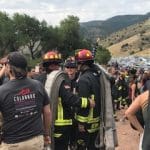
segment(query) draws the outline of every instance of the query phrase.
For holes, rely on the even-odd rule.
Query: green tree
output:
[[[62,53],[64,58],[68,56],[69,55],[74,55],[74,50],[81,48],[91,48],[91,41],[83,38],[80,31],[80,27],[79,18],[74,16],[68,16],[68,17],[60,22],[60,26],[55,27],[55,28],[51,26],[46,26],[48,25],[44,23],[42,26],[42,36],[41,41],[42,51],[45,52],[52,49],[56,49]]]
[[[49,50],[56,49],[58,49],[58,47],[60,44],[61,38],[59,34],[60,32],[59,33],[59,28],[57,27],[53,28],[52,26],[46,27],[48,26],[43,26],[42,28],[42,32],[41,37],[42,35],[41,41],[42,51],[45,52]]]
[[[92,49],[93,47],[93,43],[92,45],[93,42],[89,39],[82,38],[82,34],[81,36],[80,40],[81,38],[80,43],[80,48]]]
[[[0,12],[0,55],[3,55],[9,53],[10,51],[21,50],[25,50],[30,52],[30,55],[33,60],[36,56],[40,56],[41,52],[45,53],[47,51],[52,49],[56,49],[59,50],[66,58],[68,55],[72,55],[74,54],[74,50],[78,49],[83,48],[91,49],[91,41],[87,39],[86,38],[85,40],[80,31],[80,27],[79,18],[75,16],[69,16],[65,19],[60,22],[60,26],[55,27],[49,26],[47,25],[46,21],[39,22],[36,18],[28,16],[29,15],[15,13],[11,19],[6,13],[4,13]]]
[[[62,52],[62,54],[63,52],[65,56],[66,55],[66,51],[68,55],[69,54],[74,53],[73,49],[74,50],[80,48],[80,29],[79,18],[75,16],[68,16],[67,18],[60,22],[60,33],[62,40],[60,47]]]
[[[6,13],[0,12],[0,56],[2,56],[6,54],[10,51],[14,51],[15,50],[13,46],[13,45],[15,38],[14,30],[13,26],[13,22]]]
[[[29,15],[23,14],[25,15],[21,15],[17,13],[13,15],[14,27],[17,40],[15,44],[17,45],[17,47],[23,46],[27,46],[30,52],[32,60],[33,59],[35,58],[34,54],[35,55],[37,51],[39,46],[40,46],[41,37],[41,33],[42,29],[41,28],[41,24],[36,18],[28,16]]]
[[[111,58],[111,54],[110,54],[109,50],[101,46],[98,46],[97,48],[96,59],[95,57],[97,63],[98,62],[100,64],[104,64],[104,65],[108,63],[108,62]]]

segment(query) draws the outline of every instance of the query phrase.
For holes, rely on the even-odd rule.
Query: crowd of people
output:
[[[138,69],[127,67],[129,68],[124,68],[120,66],[115,64],[116,65],[109,66],[107,69],[108,71],[111,75],[111,79],[112,97],[113,101],[114,111],[122,109],[126,107],[129,107],[130,105],[138,95],[139,95],[150,88],[150,70],[146,70],[139,68]]]
[[[123,119],[123,120],[127,118],[130,122],[133,129],[139,131],[140,135],[140,137],[139,150],[149,150],[150,148],[149,125],[149,121],[150,121],[149,117],[148,117],[150,113],[149,110],[150,104],[149,106],[150,96],[150,69],[140,68],[133,68],[127,67],[129,68],[124,68],[120,66],[117,64],[113,64],[113,65],[108,67],[108,71],[111,75],[111,80],[112,96],[114,109],[114,113],[118,110],[126,108],[125,115]],[[114,114],[116,121],[118,121],[116,114]]]
[[[33,150],[41,150],[50,145],[53,145],[53,150],[68,150],[66,149],[75,150],[93,150],[100,149],[95,146],[95,140],[99,134],[100,112],[101,105],[100,100],[101,95],[100,91],[101,85],[99,79],[100,73],[95,65],[93,56],[90,50],[85,49],[81,49],[76,52],[75,56],[71,56],[66,59],[62,66],[62,56],[58,51],[52,50],[44,54],[42,58],[42,63],[28,71],[27,68],[28,67],[26,58],[20,52],[11,52],[6,58],[1,61],[0,68],[0,92],[1,132],[1,142],[0,149],[5,150],[11,149],[12,150],[22,150],[26,149]],[[143,113],[144,123],[145,128],[136,120],[135,116],[138,109],[147,110],[149,105],[148,98],[150,87],[150,70],[130,68],[124,68],[115,63],[106,67],[110,77],[112,101],[113,104],[114,116],[117,122],[116,111],[121,109],[128,108],[125,114],[131,122],[134,127],[142,134],[144,130],[149,131],[148,124],[148,112]],[[52,72],[62,70],[69,76],[61,84],[59,88],[57,109],[56,112],[56,117],[54,123],[54,131],[51,130],[51,126],[53,113],[51,110],[52,101],[49,97],[45,88],[45,84],[47,80],[47,76]],[[145,139],[142,145],[148,145],[149,140]],[[54,143],[51,142],[52,135],[54,139]],[[144,139],[149,136],[144,134]],[[143,146],[143,150],[147,150],[146,147]]]
[[[16,150],[27,149],[36,149],[41,150],[45,146],[51,144],[55,150],[79,149],[87,149],[92,150],[97,149],[95,146],[95,140],[98,133],[100,116],[99,118],[99,104],[100,94],[98,89],[100,88],[98,71],[94,68],[94,61],[91,51],[82,48],[74,57],[69,57],[65,62],[63,67],[65,72],[68,74],[68,78],[60,85],[58,96],[58,104],[56,112],[56,116],[54,126],[54,133],[50,135],[50,131],[52,114],[50,107],[51,101],[44,87],[47,79],[47,75],[56,70],[62,69],[62,61],[61,54],[56,51],[49,51],[42,57],[42,65],[38,69],[38,73],[36,69],[29,72],[27,72],[27,61],[23,55],[18,52],[11,52],[2,63],[0,74],[1,83],[0,90],[1,95],[0,102],[0,110],[2,115],[1,138],[1,149],[5,150],[8,149]],[[54,143],[51,143],[51,136],[54,136]]]

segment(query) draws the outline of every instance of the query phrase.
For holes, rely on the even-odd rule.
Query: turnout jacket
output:
[[[96,69],[89,68],[83,71],[82,71],[79,77],[77,84],[77,89],[79,97],[82,97],[82,99],[87,99],[92,98],[95,102],[95,107],[93,108],[79,109],[76,115],[76,120],[80,123],[85,125],[85,127],[89,133],[92,133],[98,130],[99,129],[100,113],[100,75],[96,70]]]
[[[66,134],[64,133],[68,132],[68,128],[67,127],[72,125],[72,121],[73,117],[72,112],[72,107],[75,108],[75,107],[80,108],[84,108],[82,109],[89,108],[90,104],[87,98],[82,98],[76,95],[71,92],[71,87],[70,82],[66,81],[63,81],[61,85],[60,84],[59,93],[58,102],[56,114],[55,125],[54,137],[58,138]],[[37,78],[36,79],[45,84],[46,78],[46,74],[40,74],[42,75]]]

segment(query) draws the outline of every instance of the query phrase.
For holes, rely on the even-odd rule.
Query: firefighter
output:
[[[71,89],[74,94],[76,94],[76,82],[78,75],[77,68],[77,64],[74,57],[72,56],[71,56],[67,58],[64,64],[65,69],[64,67],[65,72],[68,74],[68,75],[71,82]]]
[[[58,70],[60,69],[60,65],[62,61],[61,56],[61,54],[54,50],[50,51],[47,52],[47,53],[43,55],[42,62],[43,67],[45,71],[38,75],[33,78],[37,80],[38,80],[44,85],[45,85],[46,77],[47,79],[47,74],[51,73],[53,70]]]
[[[72,56],[71,56],[67,58],[64,64],[64,68],[65,72],[68,74],[70,80],[71,86],[71,91],[74,93],[72,94],[77,94],[76,89],[77,84],[76,82],[78,75],[77,68],[77,64],[74,57]],[[72,108],[72,114],[73,122],[70,138],[70,142],[69,144],[70,150],[75,150],[76,148],[76,129],[77,125],[75,119],[74,120],[75,116],[76,109]]]
[[[58,104],[56,112],[56,117],[54,127],[54,144],[53,142],[55,150],[61,150],[59,149],[66,150],[68,149],[69,140],[71,131],[72,121],[72,114],[71,107],[79,107],[83,108],[94,107],[94,104],[92,100],[89,101],[88,99],[82,99],[78,97],[75,95],[73,95],[70,89],[70,84],[69,86],[68,82],[62,82],[62,84],[60,86],[59,91]],[[45,84],[47,74],[51,73],[53,71],[58,70],[60,69],[60,65],[62,61],[61,55],[59,52],[55,51],[48,51],[43,57],[43,67],[45,68],[46,72],[46,73],[41,75],[44,77],[39,78],[43,84],[44,82]]]
[[[78,65],[79,76],[77,80],[77,89],[79,97],[83,97],[81,98],[84,99],[92,98],[94,102],[95,101],[95,108],[79,109],[76,115],[76,119],[78,123],[78,127],[77,144],[79,150],[81,149],[95,150],[95,140],[99,130],[100,115],[100,84],[99,80],[100,78],[100,74],[97,70],[94,64],[94,60],[91,51],[86,49],[81,49],[76,52],[75,57],[76,60]]]
[[[128,86],[126,81],[125,78],[125,74],[122,72],[120,72],[117,83],[116,84],[117,89],[118,93],[118,97],[117,101],[118,99],[117,105],[117,109],[120,109],[125,107],[125,105],[127,105],[128,90]]]

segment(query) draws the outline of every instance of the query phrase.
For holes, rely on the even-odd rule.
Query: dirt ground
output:
[[[139,136],[138,132],[132,129],[130,125],[128,120],[124,119],[126,120],[123,120],[123,117],[125,110],[126,109],[122,110],[121,110],[117,112],[118,122],[117,120],[116,124],[118,139],[118,148],[117,146],[115,150],[138,150],[139,142]]]

